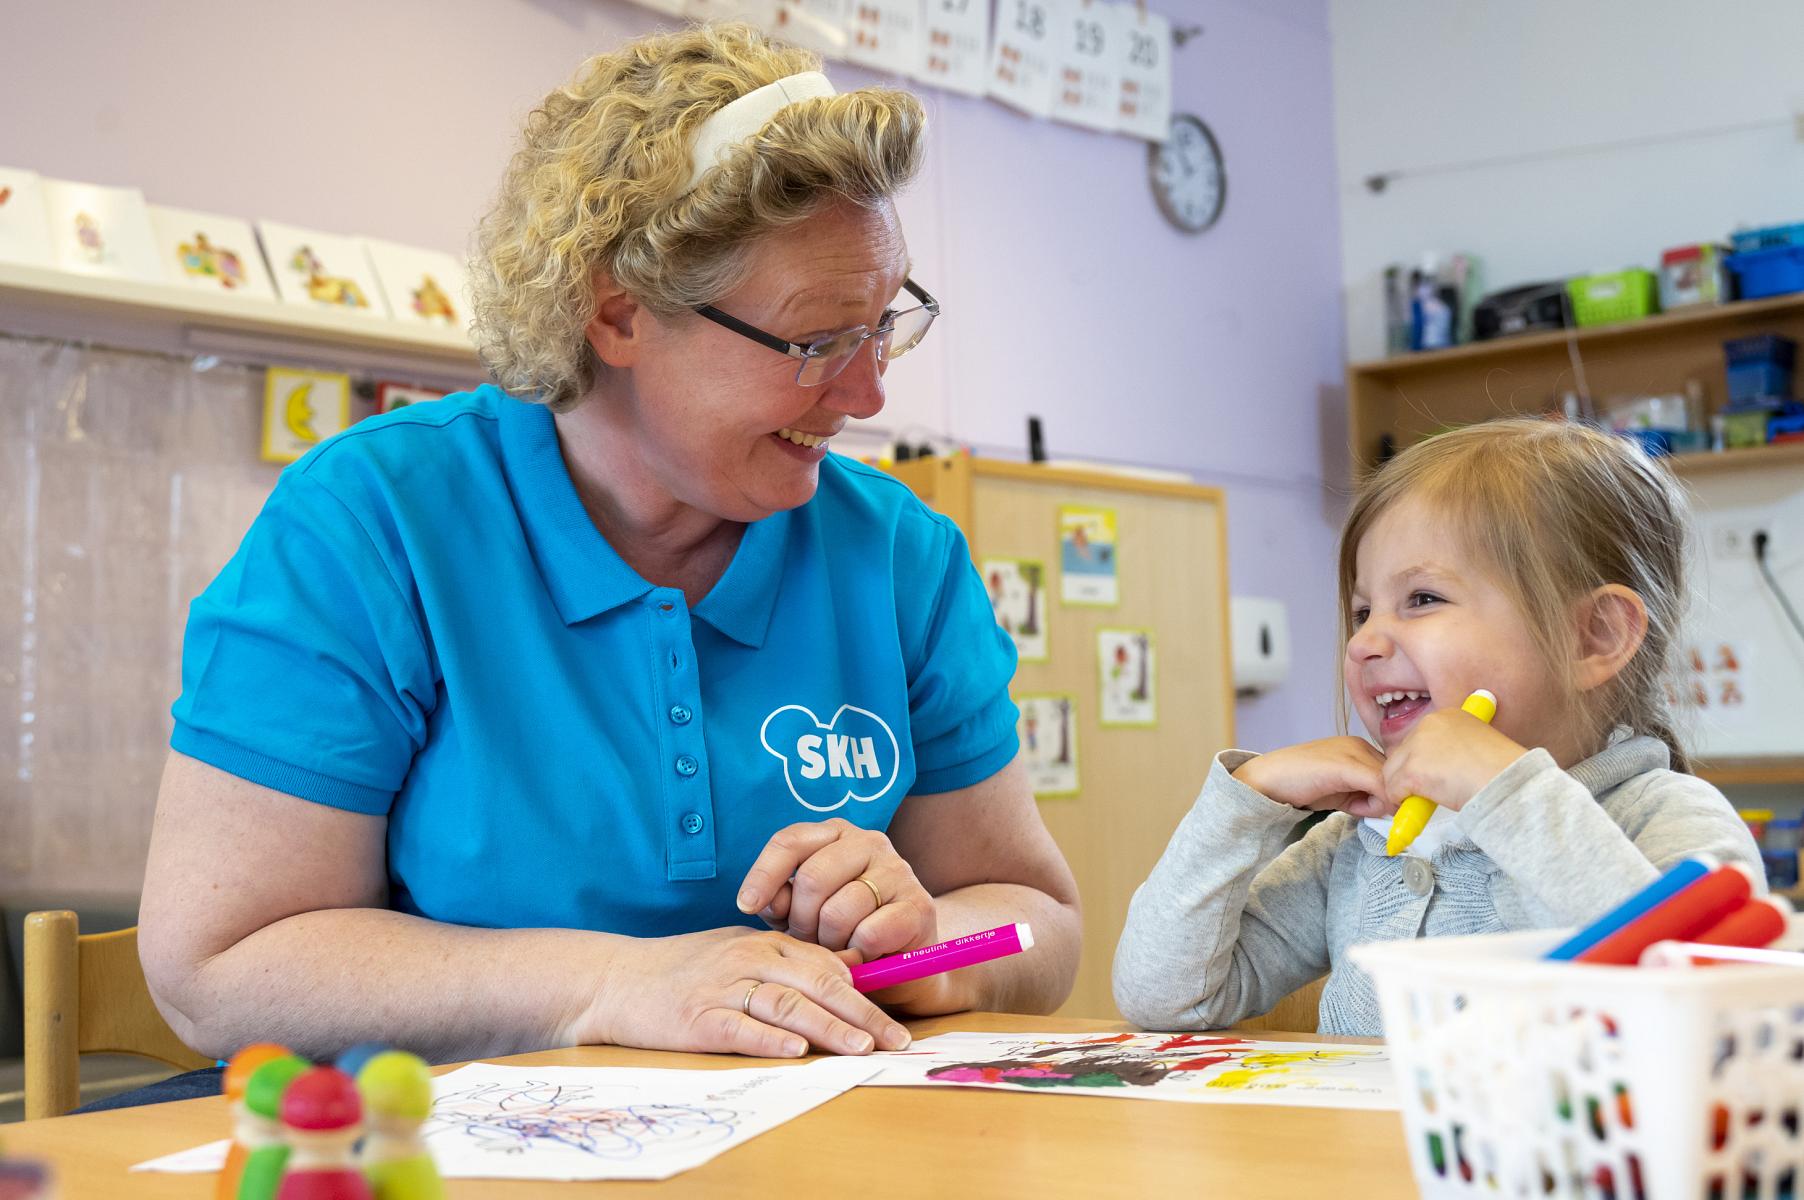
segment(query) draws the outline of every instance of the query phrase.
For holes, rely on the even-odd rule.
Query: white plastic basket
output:
[[[1353,948],[1352,957],[1374,980],[1401,1091],[1409,1152],[1424,1197],[1584,1197],[1588,1200],[1804,1200],[1804,1140],[1799,1126],[1804,1100],[1804,968],[1733,965],[1686,968],[1591,966],[1540,960],[1571,931],[1538,932],[1378,943]],[[1794,917],[1784,947],[1804,947],[1804,917]]]

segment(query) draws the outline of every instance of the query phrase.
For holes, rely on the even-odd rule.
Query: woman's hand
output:
[[[1383,763],[1384,792],[1392,809],[1410,795],[1421,795],[1450,810],[1459,811],[1481,789],[1528,750],[1507,735],[1459,708],[1446,708],[1427,713],[1419,719]]]
[[[937,940],[937,919],[934,901],[884,833],[861,828],[837,817],[826,821],[793,824],[775,833],[748,871],[738,896],[740,910],[760,915],[772,928],[832,950],[854,949],[866,960],[930,944]]]
[[[1393,812],[1402,799],[1386,800],[1385,756],[1367,741],[1349,735],[1297,744],[1249,759],[1232,773],[1234,778],[1275,801],[1305,810],[1341,810],[1360,818],[1386,815]]]
[[[737,1053],[758,1057],[799,1057],[812,1045],[829,1053],[856,1054],[905,1048],[911,1040],[906,1030],[852,987],[847,963],[831,951],[784,935],[734,927],[657,939],[627,940],[614,958],[602,989],[570,1028],[569,1041],[695,1052]]]

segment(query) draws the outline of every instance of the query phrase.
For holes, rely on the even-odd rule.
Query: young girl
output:
[[[1578,925],[1595,918],[1689,853],[1760,867],[1753,839],[1721,793],[1689,771],[1666,712],[1664,676],[1683,610],[1687,506],[1675,482],[1628,441],[1571,424],[1506,419],[1446,432],[1408,450],[1380,470],[1359,494],[1344,528],[1338,569],[1345,689],[1374,742],[1342,735],[1258,755],[1232,749],[1219,754],[1200,795],[1132,905],[1114,965],[1114,996],[1124,1016],[1148,1029],[1218,1028],[1267,1011],[1288,993],[1328,972],[1319,1012],[1322,1033],[1379,1035],[1382,1024],[1370,981],[1345,958],[1348,947],[1369,941]],[[1435,800],[1440,809],[1405,855],[1386,856],[1389,815],[1411,793]],[[1498,707],[1490,726],[1460,708],[1475,689],[1492,691]],[[1286,850],[1287,835],[1311,810],[1337,810]]]

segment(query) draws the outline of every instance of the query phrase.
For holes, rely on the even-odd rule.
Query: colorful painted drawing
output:
[[[1035,796],[1063,796],[1075,794],[1080,788],[1075,708],[1070,697],[1059,695],[1022,695],[1015,698],[1019,713],[1018,732],[1022,748],[1021,755]]]
[[[997,1089],[1122,1096],[1188,1102],[1265,1103],[1337,1107],[1398,1108],[1389,1055],[1383,1047],[1255,1040],[1228,1034],[1131,1032],[1105,1035],[960,1033],[923,1039],[905,1051],[879,1056],[885,1070],[869,1084],[879,1086],[971,1086]]]
[[[1154,650],[1151,635],[1144,631],[1104,629],[1098,632],[1100,696],[1100,722],[1106,726],[1135,725],[1148,726],[1156,723]]]
[[[243,286],[247,282],[243,259],[234,251],[213,245],[204,232],[196,231],[192,239],[181,243],[178,248],[179,259],[184,272],[189,275],[215,279],[228,290]]]
[[[300,246],[289,261],[290,269],[306,277],[305,287],[310,298],[317,302],[355,308],[368,308],[368,301],[359,285],[352,279],[330,277],[324,274],[324,266],[309,246]]]
[[[1119,602],[1116,553],[1118,538],[1116,515],[1111,508],[1060,507],[1059,526],[1061,553],[1061,595],[1064,602],[1072,605],[1113,606]]]

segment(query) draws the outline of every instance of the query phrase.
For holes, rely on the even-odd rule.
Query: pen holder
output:
[[[1595,1200],[1755,1200],[1804,1195],[1804,967],[1727,965],[1687,968],[1598,966],[1541,960],[1570,930],[1372,943],[1352,950],[1353,961],[1374,979],[1400,1089],[1409,1153],[1423,1197],[1582,1197]],[[1794,917],[1781,948],[1804,948],[1804,918]]]

